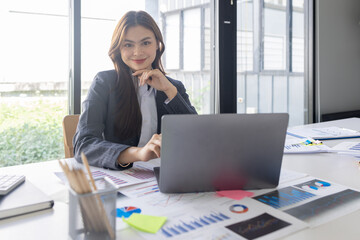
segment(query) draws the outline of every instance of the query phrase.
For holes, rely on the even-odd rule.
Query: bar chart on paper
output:
[[[317,195],[292,187],[288,187],[280,189],[258,196],[253,198],[261,202],[277,209],[285,207],[305,200],[312,197],[316,196]]]
[[[230,219],[230,217],[220,212],[214,212],[198,217],[193,216],[189,217],[184,217],[184,219],[179,219],[174,223],[167,225],[161,229],[161,233],[163,237],[170,238],[175,236],[179,236],[183,234],[209,226],[217,223],[226,220]]]
[[[106,173],[101,171],[93,171],[92,174],[95,179],[98,178],[107,176],[105,177],[107,177],[111,179],[115,184],[119,186],[120,185],[122,185],[128,183],[128,182],[122,179]]]
[[[295,185],[296,186],[305,190],[310,191],[319,191],[323,190],[330,189],[331,185],[330,183],[323,181],[315,179],[314,180],[308,181],[301,184]]]
[[[360,201],[360,192],[354,191],[350,189],[346,189],[346,190],[324,197],[310,202],[305,204],[285,211],[287,213],[293,216],[302,220],[308,220],[329,210],[332,210],[346,204],[356,200]]]
[[[155,181],[155,176],[153,171],[150,169],[140,166],[136,166],[130,169],[124,170],[122,173],[135,178],[142,180],[149,180],[153,178]]]
[[[359,157],[360,155],[360,143],[358,142],[342,142],[333,147],[332,148],[333,151],[343,154],[347,154],[352,155]]]
[[[358,144],[355,144],[349,148],[349,150],[360,151],[360,143],[356,143]]]

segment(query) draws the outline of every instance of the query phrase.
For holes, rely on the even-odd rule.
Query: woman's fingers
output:
[[[139,86],[143,86],[147,81],[149,77],[148,75],[149,75],[150,70],[144,69],[143,70],[139,70],[133,73],[132,75],[134,76],[138,76],[139,82]]]
[[[131,75],[136,76],[137,76],[139,81],[139,86],[143,86],[145,84],[144,73],[145,72],[150,71],[146,69],[142,69],[144,70],[140,70],[136,71]]]
[[[152,79],[153,78],[149,77],[149,73],[151,72],[144,72],[142,75],[143,82],[142,82],[144,86],[145,83],[149,83],[147,84],[151,85],[151,81]]]
[[[154,134],[149,142],[151,145],[151,149],[155,154],[158,157],[160,157],[161,145],[161,135],[157,134]]]
[[[154,77],[158,82],[161,81],[160,78],[163,76],[165,78],[161,72],[157,69],[149,70],[143,69],[145,70],[139,70],[133,73],[132,75],[134,76],[138,76],[139,80],[139,86],[143,86],[146,83],[153,87],[158,88],[158,86],[153,86],[153,81]],[[156,83],[158,84],[160,83]]]
[[[158,158],[160,157],[161,147],[161,134],[154,134],[147,144],[141,149],[141,155],[140,160],[145,161],[152,160],[150,159]]]
[[[160,146],[158,147],[161,148],[161,135],[157,134],[154,134],[150,140],[149,143],[150,143],[156,146]]]
[[[156,155],[157,159],[158,157],[159,159],[160,155],[161,148],[158,144],[153,143],[149,145],[150,150]]]

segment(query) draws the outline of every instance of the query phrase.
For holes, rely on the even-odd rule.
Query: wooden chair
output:
[[[79,119],[79,116],[81,115],[68,115],[63,118],[62,126],[63,124],[63,132],[64,144],[65,158],[70,158],[74,157],[73,150],[73,145],[72,141],[75,134]]]

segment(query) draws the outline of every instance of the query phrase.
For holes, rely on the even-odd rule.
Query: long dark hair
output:
[[[162,35],[159,28],[153,18],[147,13],[143,11],[129,11],[121,18],[116,27],[113,34],[110,48],[108,54],[113,62],[117,75],[117,82],[115,91],[116,91],[118,98],[118,104],[117,106],[114,127],[115,134],[122,140],[123,140],[140,135],[141,131],[142,117],[138,101],[136,92],[129,67],[122,61],[120,50],[120,47],[127,31],[130,27],[139,26],[145,27],[154,33],[158,47],[155,59],[152,64],[152,69],[159,69],[164,75],[165,73],[161,61],[161,57],[165,49]]]

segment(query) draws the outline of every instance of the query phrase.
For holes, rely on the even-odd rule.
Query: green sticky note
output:
[[[128,219],[123,218],[123,221],[138,230],[151,233],[156,233],[163,225],[166,221],[167,217],[163,217],[153,216],[135,213],[133,213]]]

